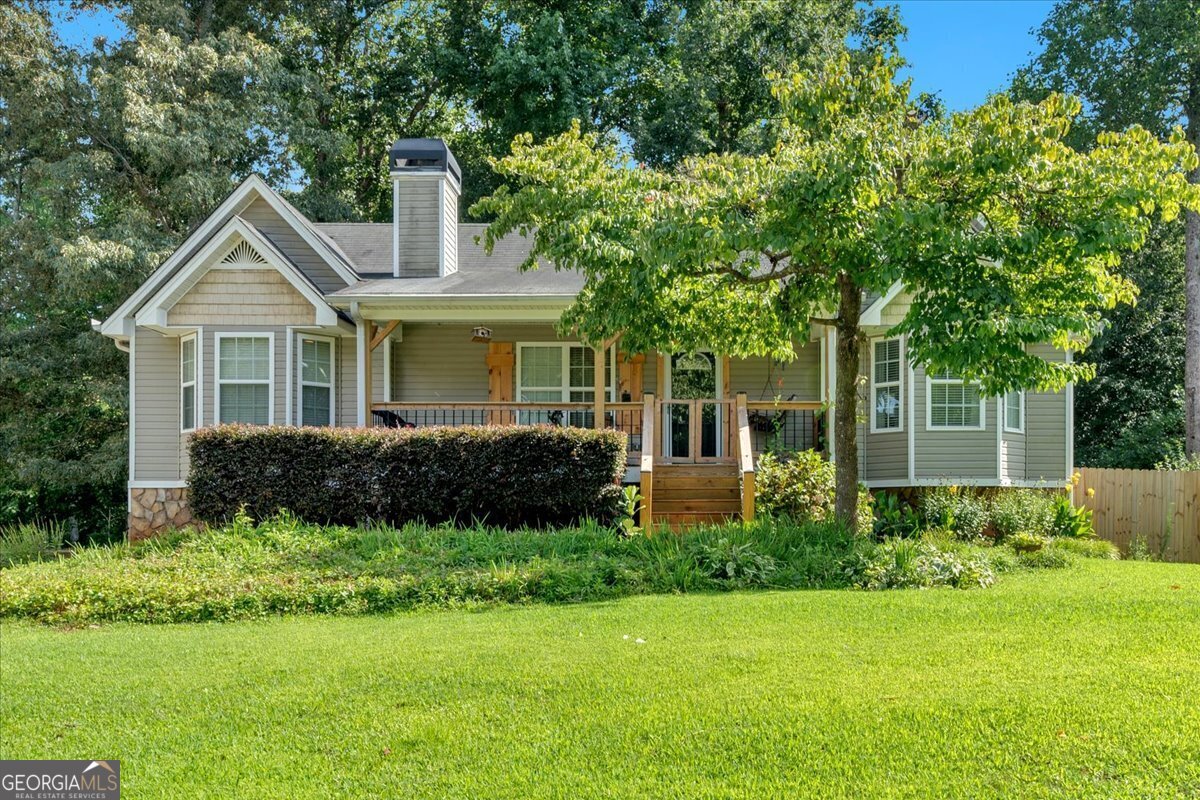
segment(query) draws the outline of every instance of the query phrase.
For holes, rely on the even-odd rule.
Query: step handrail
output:
[[[643,398],[642,431],[642,445],[640,467],[640,477],[642,501],[641,515],[642,529],[647,536],[652,533],[653,523],[653,470],[655,454],[655,422],[656,402],[654,393],[646,392]]]
[[[742,523],[753,522],[755,507],[755,470],[746,394],[740,391],[736,396],[736,416],[738,433],[737,438],[737,457],[741,478]]]

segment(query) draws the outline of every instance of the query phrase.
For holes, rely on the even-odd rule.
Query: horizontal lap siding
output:
[[[796,346],[796,358],[791,361],[780,361],[764,357],[752,357],[744,359],[731,358],[729,362],[729,384],[731,396],[744,391],[750,400],[790,399],[794,394],[796,400],[820,400],[820,383],[819,344],[814,342]]]
[[[1008,480],[1026,480],[1026,438],[1028,430],[1028,419],[1024,420],[1026,433],[1020,433],[1005,431],[1002,435],[1002,455],[1003,477]],[[1005,401],[1003,397],[996,403],[1000,409],[1000,413],[1004,413]],[[1028,396],[1026,402],[1026,415],[1028,412]]]
[[[275,269],[236,270],[226,269],[211,269],[168,311],[168,323],[172,325],[192,325],[215,326],[235,325],[248,323],[286,325],[313,325],[315,320],[315,308]]]
[[[404,178],[399,181],[399,202],[395,211],[398,218],[400,237],[400,276],[405,277],[437,277],[439,252],[441,237],[439,228],[438,188],[439,178]]]
[[[393,343],[392,392],[396,402],[486,402],[489,398],[486,356],[489,348],[486,343],[471,342],[471,326],[463,324],[410,323],[403,326],[403,341]],[[516,344],[578,340],[559,339],[552,324],[495,323],[492,327],[492,342],[511,342]],[[514,385],[517,376],[514,368]]]
[[[261,231],[303,272],[325,293],[345,288],[346,284],[329,265],[322,256],[317,253],[292,226],[275,212],[266,201],[260,198],[251,203],[240,215]]]
[[[1066,425],[1067,415],[1067,392],[1028,392],[1026,398],[1026,432],[1025,467],[1027,479],[1060,482],[1065,479],[1072,466],[1066,463],[1067,437]],[[1032,347],[1030,351],[1050,360],[1060,361],[1065,360],[1063,354],[1049,346]]]
[[[133,347],[135,404],[133,430],[135,451],[133,479],[140,481],[177,481],[181,479],[181,452],[179,362],[179,340],[144,329],[137,329]]]
[[[995,480],[997,475],[996,399],[986,399],[984,409],[986,426],[985,430],[927,430],[927,385],[924,368],[919,366],[915,369],[914,402],[916,429],[915,477],[919,479],[932,479]]]

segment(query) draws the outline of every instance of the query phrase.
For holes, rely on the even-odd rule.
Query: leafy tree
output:
[[[103,319],[245,175],[255,170],[279,182],[288,173],[286,155],[272,126],[279,121],[273,83],[279,75],[273,52],[251,36],[230,29],[219,31],[189,23],[182,7],[157,6],[174,28],[133,27],[129,36],[78,55],[57,42],[43,6],[30,3],[0,7],[0,137],[4,142],[0,164],[0,351],[0,516],[76,516],[85,532],[119,528],[126,468],[127,358],[90,329],[90,318]]]
[[[894,7],[873,8],[845,0],[814,2],[810,0],[760,0],[748,3],[693,0],[673,6],[663,19],[661,35],[652,40],[652,54],[638,70],[636,83],[628,93],[620,125],[630,134],[634,158],[656,167],[670,166],[688,156],[719,152],[763,152],[770,148],[777,130],[771,84],[764,71],[809,70],[845,52],[847,36],[856,38],[860,54],[894,53],[896,42],[905,32]]]
[[[1178,125],[1183,125],[1190,144],[1200,149],[1200,4],[1192,0],[1063,0],[1057,3],[1038,33],[1045,50],[1017,77],[1017,89],[1029,94],[1050,89],[1077,94],[1085,103],[1084,125],[1092,129],[1118,129],[1137,124],[1164,138]],[[1200,455],[1200,213],[1188,212],[1180,232],[1184,241],[1185,331],[1184,389],[1182,399],[1187,453]],[[1162,396],[1178,383],[1178,379],[1168,379],[1157,398],[1157,405],[1180,406],[1179,399]],[[1162,349],[1166,359],[1173,362],[1170,340],[1156,337],[1141,344]],[[1080,399],[1087,418],[1103,409],[1089,405],[1093,398],[1085,395]],[[1126,331],[1119,320],[1110,336],[1136,335],[1136,328]],[[1189,172],[1190,182],[1200,185],[1200,168]],[[1164,262],[1163,269],[1170,273],[1175,266]],[[1163,251],[1163,259],[1172,258],[1170,249]],[[1102,363],[1105,370],[1115,365]]]
[[[837,330],[836,448],[838,517],[853,523],[857,516],[857,381],[862,333],[859,322],[864,291],[884,292],[898,280],[913,297],[912,308],[892,333],[908,335],[912,358],[934,370],[948,369],[994,394],[1023,386],[1052,390],[1092,376],[1089,364],[1047,361],[1026,352],[1027,345],[1048,342],[1063,350],[1084,350],[1106,311],[1133,298],[1132,284],[1112,271],[1122,253],[1142,246],[1155,216],[1172,220],[1184,204],[1200,207],[1200,190],[1189,186],[1180,170],[1196,168],[1197,157],[1179,131],[1164,145],[1143,129],[1101,134],[1095,148],[1082,153],[1063,143],[1080,104],[1057,94],[1036,105],[1018,104],[999,94],[974,111],[925,121],[909,99],[909,83],[895,83],[895,64],[882,59],[855,69],[844,56],[814,74],[794,73],[774,83],[782,122],[779,147],[763,155],[714,155],[688,159],[675,172],[625,168],[613,148],[576,128],[539,146],[522,136],[495,166],[516,189],[501,188],[476,209],[496,217],[484,236],[487,247],[514,229],[533,232],[529,269],[541,258],[585,274],[585,287],[561,323],[593,343],[621,334],[630,350],[695,350],[719,342],[730,355],[791,357],[793,340],[806,338],[814,321]]]

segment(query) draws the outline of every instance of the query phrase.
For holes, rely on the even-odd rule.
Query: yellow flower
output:
[[[1081,474],[1079,471],[1075,471],[1071,477],[1071,482],[1073,486],[1078,484],[1081,478]]]
[[[1086,494],[1088,498],[1093,498],[1095,495],[1095,489],[1091,487],[1087,487]]]
[[[953,495],[957,495],[959,488],[957,485],[952,485],[948,487],[948,491]]]

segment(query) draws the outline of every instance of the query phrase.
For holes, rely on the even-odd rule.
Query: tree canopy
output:
[[[126,465],[127,357],[91,331],[89,319],[104,319],[248,173],[258,173],[311,217],[322,221],[387,219],[390,214],[386,151],[402,135],[446,138],[463,168],[467,204],[500,185],[487,160],[504,152],[515,134],[531,131],[538,140],[567,130],[572,120],[667,163],[694,153],[764,146],[765,137],[748,135],[765,123],[769,86],[759,64],[805,63],[842,51],[849,36],[889,53],[902,29],[893,12],[845,1],[769,0],[750,4],[721,0],[669,0],[655,3],[510,0],[348,0],[339,3],[272,0],[97,0],[61,5],[22,0],[0,5],[0,316],[0,523],[17,516],[78,516],[84,531],[121,530]],[[96,8],[117,13],[119,33],[72,49],[54,29],[59,14]],[[744,34],[755,55],[732,59]],[[654,121],[674,113],[673,125]]]
[[[1085,350],[1106,312],[1133,299],[1133,284],[1113,271],[1123,253],[1143,246],[1154,219],[1171,220],[1200,197],[1183,173],[1196,167],[1196,155],[1179,130],[1164,144],[1142,128],[1099,134],[1095,148],[1080,152],[1065,142],[1081,104],[1058,94],[1032,105],[998,95],[973,111],[927,120],[910,100],[909,84],[895,81],[896,63],[882,58],[857,66],[844,56],[818,70],[775,77],[773,89],[782,122],[778,146],[760,155],[718,154],[689,158],[673,171],[633,168],[595,136],[577,128],[541,144],[522,136],[495,168],[509,182],[476,208],[496,218],[485,234],[486,246],[516,229],[533,235],[529,268],[540,258],[583,273],[587,283],[563,324],[594,343],[620,335],[631,350],[690,350],[720,344],[723,351],[736,356],[768,353],[786,359],[815,322],[831,325],[839,335],[836,423],[839,515],[853,518],[857,496],[856,402],[862,296],[901,283],[914,301],[893,334],[907,334],[912,359],[979,383],[990,394],[1026,387],[1056,389],[1093,375],[1088,363],[1045,360],[1027,351],[1030,344],[1049,343],[1064,351]]]
[[[1188,450],[1200,453],[1200,216],[1191,213],[1184,224],[1175,224],[1154,233],[1147,252],[1126,259],[1120,272],[1135,282],[1142,296],[1137,305],[1116,313],[1089,357],[1096,363],[1100,380],[1081,387],[1077,395],[1077,452],[1082,464],[1149,468],[1186,435]],[[1063,0],[1057,3],[1037,33],[1044,49],[1015,77],[1014,90],[1019,96],[1037,99],[1053,91],[1073,93],[1083,99],[1085,111],[1077,122],[1073,139],[1076,146],[1089,147],[1096,131],[1140,125],[1164,140],[1176,126],[1184,126],[1192,145],[1200,147],[1200,4],[1187,0]],[[1199,168],[1191,173],[1191,182],[1200,183]]]

